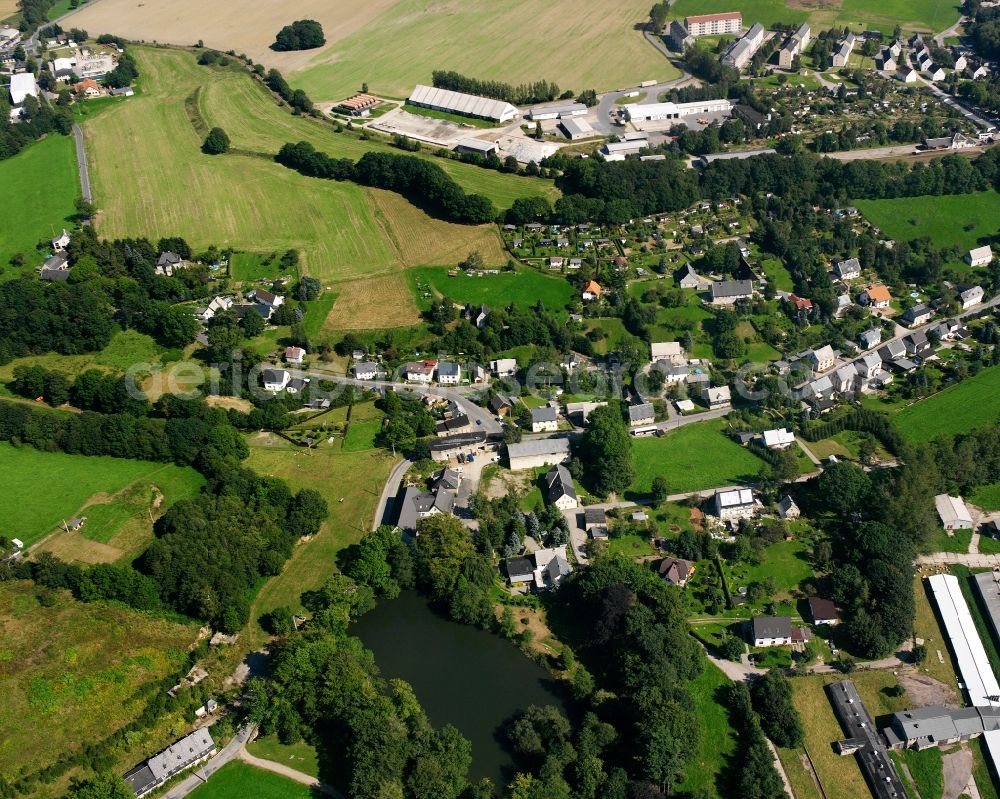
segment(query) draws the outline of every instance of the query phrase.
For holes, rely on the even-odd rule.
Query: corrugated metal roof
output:
[[[417,84],[409,98],[409,102],[463,114],[502,121],[517,114],[517,109],[508,102],[456,92],[450,90]]]

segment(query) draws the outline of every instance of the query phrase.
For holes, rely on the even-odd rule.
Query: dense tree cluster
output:
[[[631,457],[631,439],[620,402],[614,401],[590,412],[581,448],[583,461],[586,466],[588,479],[596,492],[603,495],[623,491],[633,482],[634,468]]]
[[[728,689],[732,718],[739,733],[739,744],[737,772],[737,795],[746,799],[780,799],[786,795],[782,779],[774,766],[774,759],[761,726],[761,721],[754,710],[750,692],[745,682],[736,682]]]
[[[435,421],[423,403],[415,396],[401,396],[395,392],[387,392],[375,404],[385,414],[386,420],[376,437],[376,442],[381,446],[408,453],[413,451],[418,439],[433,435],[435,431]]]
[[[543,80],[514,86],[503,82],[471,78],[454,71],[436,70],[432,72],[432,82],[434,87],[501,100],[516,105],[530,105],[554,100],[561,93],[557,84]]]
[[[48,21],[48,13],[51,8],[55,4],[55,0],[18,0],[18,6],[20,10],[21,21],[19,26],[22,33],[29,33],[35,30],[39,25]]]
[[[323,46],[326,41],[321,24],[317,20],[296,20],[289,25],[284,26],[277,35],[275,42],[271,45],[271,49],[277,51],[292,51],[313,49]]]
[[[802,745],[805,735],[802,720],[792,701],[792,685],[781,670],[772,669],[760,678],[749,684],[753,707],[760,719],[762,727],[767,736],[777,745],[784,748],[796,748]]]
[[[286,744],[305,738],[320,752],[321,777],[355,799],[381,799],[389,796],[410,799],[457,799],[467,787],[471,755],[470,743],[453,727],[433,728],[409,685],[399,680],[385,681],[370,655],[357,639],[346,637],[347,624],[373,606],[371,590],[337,574],[320,589],[303,595],[302,601],[313,617],[303,630],[271,646],[270,680],[251,679],[245,701],[251,720],[260,724],[262,734],[275,734]]]
[[[139,71],[136,62],[128,52],[126,52],[120,55],[118,63],[114,69],[105,76],[104,81],[105,85],[111,88],[119,88],[131,85],[139,77]]]
[[[452,221],[467,224],[478,224],[493,221],[498,213],[490,199],[480,194],[468,194],[438,165],[424,158],[390,153],[368,152],[355,163],[347,159],[336,159],[319,152],[308,142],[285,143],[275,158],[278,162],[305,175],[338,180],[350,180],[364,185],[396,191],[434,215]]]
[[[35,97],[27,97],[23,105],[21,118],[15,125],[10,119],[9,95],[4,91],[0,96],[0,161],[15,155],[31,143],[49,133],[69,134],[72,124],[72,118],[67,108],[39,102]]]
[[[278,95],[293,108],[295,112],[306,113],[312,110],[313,106],[312,102],[304,90],[300,89],[293,90],[279,71],[271,68],[263,79],[266,86]]]

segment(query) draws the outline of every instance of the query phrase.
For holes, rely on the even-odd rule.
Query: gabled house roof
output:
[[[568,497],[574,500],[578,499],[571,475],[566,467],[562,465],[557,465],[550,469],[545,475],[545,479],[549,501],[553,503],[563,497]]]
[[[761,617],[754,617],[751,622],[752,626],[752,632],[754,639],[766,639],[791,638],[792,633],[791,620],[788,616]]]
[[[839,621],[840,617],[835,605],[831,600],[819,597],[810,597],[808,600],[810,615],[815,623],[819,623],[823,621]]]
[[[695,564],[687,560],[671,557],[663,560],[659,567],[659,573],[662,578],[673,585],[683,585],[694,571]]]
[[[629,421],[634,423],[655,417],[655,411],[652,403],[641,403],[643,404],[628,406]]]
[[[531,418],[533,423],[550,422],[557,421],[557,409],[551,406],[542,406],[544,407],[531,409]]]

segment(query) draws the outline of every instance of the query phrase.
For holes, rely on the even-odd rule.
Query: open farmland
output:
[[[633,440],[632,453],[637,475],[631,489],[638,494],[649,494],[654,477],[661,475],[667,479],[670,493],[681,493],[738,484],[753,480],[764,462],[725,436],[719,422],[704,422],[684,426],[662,437],[646,437]]]
[[[139,716],[146,704],[139,689],[184,667],[185,653],[197,636],[197,625],[188,626],[104,603],[82,603],[72,600],[66,592],[60,593],[53,607],[44,607],[37,598],[38,588],[29,582],[0,583],[0,689],[5,700],[0,704],[0,773],[9,778],[23,766],[37,768],[54,762],[98,738],[108,735]]]
[[[967,432],[983,425],[1000,420],[1000,412],[995,399],[1000,388],[1000,367],[992,367],[947,388],[900,411],[892,420],[910,442],[925,442],[937,437]]]
[[[776,22],[796,25],[808,20],[812,25],[814,33],[821,28],[849,25],[854,29],[872,28],[890,32],[897,23],[907,31],[939,32],[958,20],[960,12],[957,3],[938,0],[884,0],[880,2],[868,0],[747,0],[737,5],[742,12],[745,27],[759,21],[766,26]],[[671,16],[680,18],[688,15],[714,13],[736,10],[730,0],[679,0],[671,9]]]
[[[318,54],[304,71],[293,76],[293,83],[319,99],[336,99],[356,90],[366,80],[373,91],[392,97],[407,97],[415,83],[430,83],[432,70],[447,69],[478,77],[516,83],[545,79],[577,92],[590,87],[600,91],[636,85],[646,79],[667,80],[677,76],[677,71],[635,28],[646,21],[650,4],[635,0],[617,4],[610,18],[607,5],[599,0],[580,0],[543,4],[522,0],[497,5],[461,0],[446,4],[428,4],[420,0],[399,0],[369,25]]]
[[[524,307],[531,306],[540,300],[549,311],[561,312],[574,295],[574,288],[563,278],[546,275],[529,268],[520,269],[515,272],[505,272],[499,275],[471,276],[463,273],[450,277],[447,269],[429,267],[411,270],[407,273],[417,292],[424,286],[429,286],[433,294],[447,297],[457,303],[485,304],[489,306],[498,307],[514,304]],[[421,296],[421,305],[429,305],[429,301]]]
[[[214,244],[267,254],[292,248],[303,251],[303,270],[331,282],[388,273],[416,263],[449,263],[476,247],[492,255],[487,239],[496,235],[490,227],[460,226],[432,219],[408,203],[377,199],[374,192],[358,185],[306,178],[267,159],[233,154],[213,157],[200,153],[200,140],[185,109],[185,98],[200,94],[199,111],[208,124],[225,126],[237,149],[273,153],[285,142],[308,139],[333,156],[353,157],[388,145],[362,141],[281,109],[250,76],[235,69],[198,67],[191,52],[135,48],[143,78],[143,93],[87,122],[88,152],[99,210],[98,231],[106,237],[184,235],[196,248]],[[539,194],[551,190],[551,182],[510,176],[453,162],[439,162],[469,190],[485,192],[501,205],[519,195]]]
[[[896,198],[888,200],[858,200],[856,205],[870,222],[879,227],[887,237],[898,240],[908,240],[928,235],[937,247],[955,246],[964,251],[979,245],[979,239],[995,237],[1000,224],[1000,193],[992,190],[973,194]]]
[[[417,324],[420,320],[419,311],[404,276],[399,273],[354,281],[342,285],[321,331],[328,333],[347,330],[376,330]]]
[[[4,211],[0,216],[0,265],[5,271],[0,280],[14,278],[24,270],[9,265],[10,257],[22,252],[28,259],[24,269],[34,269],[45,259],[34,250],[40,240],[49,239],[64,226],[70,226],[68,220],[75,212],[75,201],[80,195],[72,137],[50,134],[43,140],[31,145],[14,157],[0,161],[0,183],[6,196],[18,200],[5,203]]]
[[[194,799],[242,799],[251,795],[256,799],[308,799],[316,795],[310,787],[274,773],[262,770],[242,762],[232,762],[225,765],[206,782],[189,795]]]
[[[334,4],[313,0],[298,0],[291,4],[252,0],[246,3],[222,2],[206,6],[193,0],[148,0],[140,5],[128,0],[99,0],[84,7],[66,22],[93,31],[108,31],[135,40],[158,41],[189,45],[202,38],[207,46],[245,53],[255,60],[282,69],[317,100],[338,100],[368,82],[371,90],[387,96],[406,97],[416,82],[430,83],[433,69],[453,69],[479,77],[515,83],[545,79],[575,91],[590,88],[603,90],[635,85],[646,79],[669,80],[679,73],[634,27],[647,19],[648,2],[629,0],[616,6],[613,18],[609,20],[607,6],[599,0],[567,0],[543,5],[524,0],[495,5],[459,0],[445,4],[429,4],[416,0],[349,0]],[[319,50],[277,53],[267,48],[280,28],[294,19],[316,18],[323,26],[328,46]]]

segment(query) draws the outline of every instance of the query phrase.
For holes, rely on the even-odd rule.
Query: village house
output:
[[[548,258],[548,264],[551,269],[562,269],[564,262],[564,258],[561,256],[552,256]]]
[[[64,227],[59,235],[51,239],[51,246],[54,252],[58,253],[64,251],[69,244],[71,239],[70,235]]]
[[[604,509],[595,507],[589,507],[584,509],[584,529],[595,539],[606,540],[609,536],[607,513]]]
[[[507,576],[512,586],[517,586],[523,584],[534,583],[534,565],[533,558],[526,556],[508,557],[505,562]]]
[[[969,250],[964,259],[968,265],[975,267],[987,265],[993,260],[993,254],[990,246],[986,245]]]
[[[855,389],[858,378],[858,373],[856,367],[852,364],[846,364],[831,374],[831,381],[836,392],[843,394],[847,394],[852,393]]]
[[[762,439],[765,447],[769,449],[786,449],[795,443],[795,438],[794,433],[783,427],[781,428],[764,431],[762,435]]]
[[[933,354],[933,348],[926,333],[922,331],[915,331],[904,338],[903,343],[908,356],[923,359]]]
[[[534,554],[535,566],[533,577],[536,589],[545,590],[557,587],[565,576],[571,574],[573,570],[567,559],[566,545],[553,548],[537,550]]]
[[[491,411],[499,417],[504,419],[513,409],[515,401],[511,398],[498,393],[493,395],[490,399],[488,405]]]
[[[731,394],[728,386],[722,386],[718,387],[705,387],[701,396],[710,409],[714,409],[728,407],[731,403]]]
[[[637,405],[632,405],[628,407],[629,422],[630,426],[649,425],[655,423],[655,411],[652,403],[642,403]]]
[[[897,74],[898,79],[905,84],[909,84],[916,83],[918,79],[918,74],[916,70],[908,66],[901,66]]]
[[[853,257],[848,259],[840,261],[835,264],[834,271],[837,277],[843,280],[849,280],[858,278],[861,274],[861,267],[858,259]]]
[[[659,567],[659,573],[662,579],[668,583],[683,588],[696,570],[696,566],[693,562],[686,560],[672,557],[662,560]]]
[[[549,406],[531,409],[531,428],[533,433],[546,432],[555,432],[558,428],[558,417],[556,408]]]
[[[984,298],[984,290],[980,285],[973,286],[959,286],[959,299],[962,309],[965,310],[982,302]]]
[[[828,370],[833,367],[835,360],[834,352],[830,344],[810,351],[805,358],[814,372],[823,372]]]
[[[899,318],[900,322],[910,327],[914,327],[922,325],[929,321],[934,313],[933,309],[923,303],[919,303],[906,310]]]
[[[777,511],[780,518],[788,520],[793,520],[800,517],[801,511],[790,495],[784,495],[777,504]]]
[[[361,380],[374,380],[378,378],[379,368],[375,362],[367,361],[360,361],[354,364],[352,368],[356,379]]]
[[[218,295],[212,299],[206,307],[198,310],[196,316],[202,323],[206,323],[215,317],[216,314],[231,309],[234,304],[234,299],[228,296]]]
[[[809,613],[815,625],[825,625],[834,626],[840,623],[840,619],[839,614],[833,602],[828,599],[817,597],[810,597],[808,600]]]
[[[291,379],[290,375],[286,370],[265,368],[262,373],[263,384],[265,390],[273,392],[283,391],[288,385]]]
[[[461,379],[461,368],[458,363],[445,361],[441,361],[438,365],[437,370],[437,375],[438,383],[442,385],[456,385],[460,383]]]
[[[495,359],[490,362],[490,370],[500,379],[512,377],[516,374],[518,366],[516,359],[512,358]]]
[[[561,464],[555,466],[544,475],[548,502],[561,510],[569,510],[578,508],[579,502],[572,478],[567,468]]]
[[[713,502],[716,516],[723,520],[738,518],[751,518],[755,511],[755,499],[752,489],[746,488],[716,491]]]
[[[935,506],[943,527],[948,532],[961,529],[973,529],[972,517],[962,497],[954,497],[943,493],[934,497]]]
[[[813,308],[813,304],[810,299],[800,297],[793,293],[789,293],[786,299],[798,312],[811,312]]]
[[[159,255],[155,268],[155,274],[162,276],[172,276],[176,270],[185,268],[187,265],[183,258],[177,254],[171,251],[165,251]]]
[[[404,368],[406,381],[416,383],[429,384],[432,382],[437,366],[437,362],[433,360],[422,360],[424,361],[408,362]]]
[[[880,344],[882,337],[881,329],[877,328],[871,328],[860,333],[859,340],[862,347],[867,350],[877,346]]]
[[[703,280],[689,263],[684,265],[674,273],[674,278],[680,288],[685,289],[698,289],[703,285]]]
[[[406,486],[398,505],[399,510],[396,523],[397,527],[404,532],[415,533],[420,520],[438,514],[449,514],[453,513],[456,496],[455,491],[447,489],[446,484],[439,484],[433,492],[423,491],[414,486]]]
[[[761,617],[754,617],[750,623],[750,643],[756,647],[764,647],[788,645],[792,644],[792,634],[791,619],[786,616]]]
[[[303,348],[295,346],[290,346],[285,349],[284,358],[287,363],[299,365],[303,363],[306,353],[306,352]]]
[[[288,394],[297,395],[302,393],[310,382],[309,378],[291,378],[288,383],[285,390]]]
[[[742,299],[748,300],[752,298],[753,293],[752,282],[748,280],[730,280],[726,281],[713,281],[711,285],[711,304],[716,305],[731,305]]]
[[[68,254],[64,251],[56,253],[46,260],[39,270],[39,277],[43,280],[51,282],[67,282],[69,275]]]
[[[585,301],[591,301],[600,299],[603,289],[596,281],[590,280],[586,285],[582,293],[582,299]]]
[[[870,284],[861,294],[859,300],[860,304],[868,306],[872,308],[880,309],[889,307],[892,299],[891,295],[886,286],[882,284]]]
[[[906,356],[906,347],[902,340],[895,339],[888,342],[881,347],[877,351],[883,362],[891,362]]]
[[[673,364],[683,364],[686,360],[684,351],[679,341],[670,341],[666,342],[651,342],[651,360],[654,362],[664,361]]]

